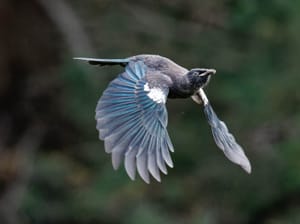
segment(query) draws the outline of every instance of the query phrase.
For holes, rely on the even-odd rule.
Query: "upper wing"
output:
[[[197,103],[202,101],[204,106],[204,112],[212,131],[213,137],[217,145],[224,153],[227,158],[231,161],[241,166],[246,172],[251,173],[251,165],[241,146],[237,143],[233,135],[229,131],[225,123],[219,119],[209,102],[207,97],[202,88],[200,88],[197,93],[193,98]]]
[[[235,163],[241,166],[246,172],[251,173],[251,166],[249,161],[242,148],[236,141],[234,137],[229,131],[225,123],[218,118],[210,104],[211,103],[208,103],[204,105],[204,111],[207,118],[212,131],[213,137],[217,145],[224,153],[227,158],[234,163]]]
[[[168,92],[168,88],[160,88],[150,89],[146,79],[146,75],[147,69],[143,62],[139,61],[137,62],[129,62],[125,68],[125,72],[121,74],[109,84],[108,88],[104,92],[98,103],[96,110],[97,129],[99,130],[99,138],[105,141],[105,151],[112,154],[112,163],[114,168],[117,169],[122,161],[125,160],[125,168],[130,178],[135,179],[136,168],[144,181],[150,183],[149,171],[155,179],[160,181],[160,171],[167,174],[166,164],[171,167],[174,167],[169,152],[174,150],[167,131],[167,113],[165,103]]]

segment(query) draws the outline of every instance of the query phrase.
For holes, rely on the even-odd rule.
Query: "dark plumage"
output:
[[[127,173],[131,179],[135,179],[136,169],[145,182],[150,183],[150,178],[149,173],[158,181],[160,181],[160,171],[167,175],[166,163],[169,167],[173,167],[172,161],[169,151],[174,151],[174,149],[167,131],[167,124],[168,120],[165,104],[167,98],[186,98],[191,97],[197,103],[204,105],[204,112],[211,127],[213,136],[217,145],[231,161],[239,165],[249,173],[251,172],[251,166],[245,154],[234,138],[229,132],[224,122],[218,119],[209,102],[203,90],[208,83],[211,77],[215,73],[214,69],[197,68],[189,70],[178,65],[169,59],[158,55],[138,55],[123,59],[110,59],[76,58],[75,59],[88,61],[91,65],[120,65],[125,67],[125,71],[112,81],[104,92],[98,103],[96,110],[97,129],[99,130],[99,138],[104,140],[106,153],[112,153],[112,160],[113,166],[116,170],[123,160]]]

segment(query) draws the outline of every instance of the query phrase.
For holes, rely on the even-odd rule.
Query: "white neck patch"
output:
[[[144,86],[144,91],[149,93],[146,95],[155,102],[158,103],[166,103],[166,96],[164,92],[159,88],[150,88],[148,84],[147,82]]]

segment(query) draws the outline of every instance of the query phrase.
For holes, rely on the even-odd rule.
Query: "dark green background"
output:
[[[300,223],[300,93],[299,89],[300,77],[300,1],[271,0],[250,0],[173,1],[127,0],[121,1],[93,0],[87,1],[1,0],[0,5],[0,223],[65,224],[121,223],[126,224],[161,224],[170,223],[207,224],[224,223],[233,224],[244,223],[255,224],[260,223],[273,224]],[[126,57],[142,53],[161,54],[188,68],[199,67],[215,68],[217,72],[206,89],[209,98],[220,118],[225,121],[244,149],[252,164],[253,172],[250,176],[237,166],[229,162],[215,145],[201,107],[190,100],[168,100],[169,122],[168,129],[175,148],[173,158],[175,167],[162,177],[162,184],[152,181],[149,186],[139,179],[133,182],[127,176],[123,167],[117,172],[113,171],[110,156],[106,154],[95,128],[94,111],[97,100],[107,85],[122,69],[117,67],[93,67],[71,60],[75,56],[114,58]]]

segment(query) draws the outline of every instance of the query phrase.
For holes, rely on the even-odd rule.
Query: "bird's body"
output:
[[[189,80],[185,76],[188,70],[178,65],[170,59],[157,55],[138,55],[129,58],[129,60],[134,61],[142,61],[147,66],[148,70],[146,75],[146,79],[148,80],[150,86],[158,86],[162,83],[168,85],[169,91],[168,98],[185,98],[190,97],[193,93],[190,88],[188,88],[189,84]],[[180,87],[184,85],[184,88]]]
[[[165,164],[173,168],[173,164],[169,152],[174,150],[166,128],[168,119],[165,104],[167,98],[186,98],[191,97],[196,103],[203,103],[205,113],[212,130],[213,136],[219,148],[223,150],[225,154],[231,161],[240,165],[249,173],[251,169],[250,164],[242,149],[236,142],[234,138],[229,132],[224,122],[220,121],[212,109],[203,90],[209,81],[212,74],[215,74],[215,70],[199,68],[189,70],[179,65],[167,58],[157,55],[143,54],[121,59],[74,58],[76,59],[85,60],[94,65],[120,65],[125,67],[125,71],[112,81],[104,92],[98,103],[96,110],[97,129],[99,130],[99,138],[104,140],[106,152],[111,153],[113,166],[116,170],[124,159],[125,168],[131,179],[135,179],[136,168],[144,181],[149,183],[149,172],[156,180],[160,181],[160,171],[166,174],[167,170]]]

